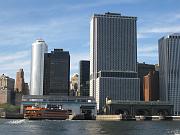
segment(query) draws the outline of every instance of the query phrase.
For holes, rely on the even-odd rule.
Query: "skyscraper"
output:
[[[44,95],[56,95],[54,94],[63,95],[69,95],[69,91],[70,75],[70,56],[68,51],[63,51],[63,49],[53,49],[55,50],[50,52],[52,53],[45,53],[44,66],[44,83],[43,87]]]
[[[159,70],[160,88],[160,100],[170,101],[174,106],[174,115],[180,115],[180,35],[179,33],[175,33],[161,38],[162,39],[159,39]]]
[[[89,96],[89,88],[90,74],[90,61],[86,60],[81,60],[79,64],[79,84],[80,96]]]
[[[48,47],[44,40],[41,39],[37,39],[32,45],[32,52],[31,69],[30,91],[30,95],[43,95],[43,85],[44,69],[44,53],[47,53],[48,51]]]
[[[115,100],[140,100],[139,84],[139,80],[137,77],[137,40],[136,23],[137,17],[121,16],[121,14],[111,13],[107,13],[103,15],[95,14],[92,18],[90,24],[90,96],[92,96],[96,99],[97,103],[97,109],[100,111],[105,104],[105,98],[108,97]]]

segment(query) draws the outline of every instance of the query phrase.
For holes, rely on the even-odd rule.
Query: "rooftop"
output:
[[[44,102],[83,102],[88,103],[90,100],[90,103],[95,103],[95,99],[93,97],[81,96],[77,97],[73,96],[68,96],[52,95],[23,95],[22,100],[22,102],[27,102],[31,101],[30,102],[34,101],[35,102],[39,101]]]
[[[41,38],[37,39],[36,38],[36,42],[46,42]]]
[[[180,40],[180,33],[174,33],[170,34],[161,38],[161,39],[174,38],[179,38]]]
[[[103,17],[114,18],[118,18],[131,19],[137,19],[137,17],[129,16],[121,16],[121,14],[119,13],[114,13],[108,12],[104,14],[94,14],[93,17]]]

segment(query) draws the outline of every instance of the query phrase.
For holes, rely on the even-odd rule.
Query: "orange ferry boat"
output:
[[[31,106],[33,107],[28,107],[25,109],[24,118],[33,120],[44,119],[53,119],[64,120],[69,118],[69,114],[68,110],[59,109],[55,108],[49,108],[35,107]]]

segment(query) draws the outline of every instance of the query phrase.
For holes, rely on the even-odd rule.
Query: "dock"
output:
[[[133,117],[129,116],[117,115],[97,115],[96,118],[96,120],[101,121],[119,121],[123,120],[128,121],[149,121],[147,120],[152,121],[156,121],[169,120],[176,121],[180,121],[180,116],[144,116],[142,115]]]

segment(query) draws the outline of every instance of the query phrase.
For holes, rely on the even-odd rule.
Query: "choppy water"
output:
[[[112,121],[63,121],[57,120],[53,121],[47,120],[34,121],[26,120],[14,120],[0,119],[0,135],[180,135],[180,121]]]

